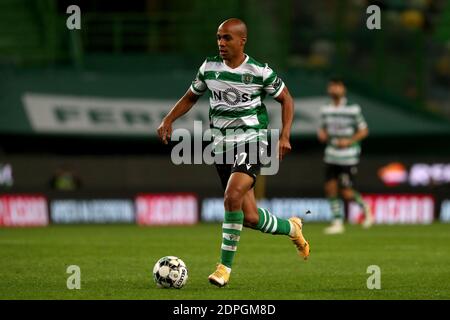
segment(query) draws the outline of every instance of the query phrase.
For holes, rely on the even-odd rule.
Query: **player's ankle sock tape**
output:
[[[225,213],[224,221],[222,225],[222,234],[221,259],[221,263],[227,267],[231,268],[237,247],[240,237],[240,233],[243,225],[244,215],[242,211],[235,211],[231,212],[227,211]]]
[[[342,218],[343,216],[342,208],[341,207],[341,203],[340,199],[336,197],[328,198],[332,214],[335,219]]]
[[[257,229],[264,233],[279,234],[288,235],[290,231],[291,227],[289,221],[290,220],[279,218],[275,216],[266,209],[262,208],[258,208],[259,220],[256,229]]]

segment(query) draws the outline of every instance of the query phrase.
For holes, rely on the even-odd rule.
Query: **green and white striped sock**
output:
[[[230,212],[226,211],[224,221],[222,225],[222,234],[221,259],[221,264],[225,265],[226,267],[231,268],[237,247],[240,237],[240,235],[243,225],[244,216],[243,211],[238,211]]]
[[[332,197],[328,199],[331,209],[332,214],[334,219],[338,219],[343,220],[343,215],[341,203],[338,197]]]
[[[289,235],[291,229],[291,225],[288,219],[282,219],[275,216],[266,209],[262,208],[258,208],[259,221],[255,229],[259,230],[264,233],[279,234],[285,235]]]
[[[357,204],[358,202],[358,206],[359,204],[363,210],[365,217],[367,217],[369,213],[369,209],[367,204],[366,203],[363,199],[360,193],[354,190],[354,199]]]

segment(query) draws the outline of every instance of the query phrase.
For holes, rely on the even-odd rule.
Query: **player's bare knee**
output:
[[[326,184],[324,190],[327,197],[336,197],[338,193],[337,187],[333,184]]]
[[[353,190],[345,189],[341,191],[341,195],[344,200],[349,201],[353,200],[354,197]]]

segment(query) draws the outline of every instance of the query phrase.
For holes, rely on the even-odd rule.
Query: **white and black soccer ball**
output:
[[[177,257],[173,256],[165,256],[158,260],[154,266],[153,271],[153,277],[158,287],[163,288],[174,288],[181,289],[186,283],[188,279],[188,271],[186,265],[183,260]]]

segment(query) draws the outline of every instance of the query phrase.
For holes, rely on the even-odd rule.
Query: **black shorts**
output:
[[[326,164],[325,173],[326,181],[334,180],[338,180],[338,185],[343,188],[352,188],[353,186],[355,177],[357,173],[357,165],[342,165]]]
[[[256,183],[256,179],[260,172],[262,164],[261,164],[259,156],[258,157],[259,152],[253,157],[249,156],[250,149],[248,144],[246,144],[244,149],[236,147],[228,152],[229,159],[234,159],[234,164],[224,162],[223,164],[215,163],[216,169],[220,178],[221,183],[224,190],[225,190],[229,179],[232,173],[237,172],[241,172],[246,174],[252,177],[253,179],[252,189]]]

